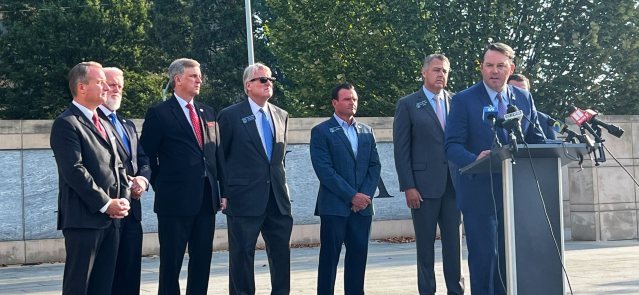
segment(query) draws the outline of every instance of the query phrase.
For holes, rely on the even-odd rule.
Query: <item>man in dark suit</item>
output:
[[[348,295],[364,295],[364,282],[373,211],[372,199],[380,179],[381,165],[372,128],[353,119],[358,105],[358,97],[352,83],[338,85],[332,92],[332,102],[335,112],[332,118],[314,127],[311,132],[310,153],[313,166],[320,183],[315,212],[321,218],[320,239],[321,245],[319,257],[317,293],[323,295],[334,294],[334,288],[342,244],[346,245],[346,252],[344,276],[344,293]]]
[[[422,70],[424,81],[422,89],[398,100],[393,127],[394,157],[401,191],[405,193],[407,205],[411,210],[416,240],[417,262],[417,277],[419,294],[436,294],[436,285],[434,267],[435,250],[434,246],[438,223],[440,230],[445,277],[448,294],[464,294],[464,280],[461,270],[461,215],[456,203],[454,182],[455,176],[455,166],[449,162],[444,152],[444,133],[449,104],[453,94],[444,90],[446,85],[450,66],[449,60],[442,54],[431,54],[425,58]]]
[[[556,139],[556,135],[552,127],[547,124],[549,116],[547,114],[537,111],[539,126],[538,126],[543,132],[546,138],[552,140]],[[521,74],[512,74],[508,79],[508,84],[515,86],[530,92],[530,83],[528,78]]]
[[[120,219],[128,215],[130,200],[130,193],[124,167],[117,154],[113,132],[107,122],[98,118],[96,108],[105,101],[109,88],[101,65],[94,62],[84,62],[75,66],[70,72],[68,78],[73,101],[67,110],[55,119],[51,130],[50,143],[58,167],[59,181],[58,212],[58,229],[62,231],[65,238],[66,258],[63,280],[63,294],[110,294],[112,285],[119,240]]]
[[[158,218],[158,232],[160,247],[159,294],[180,294],[179,275],[187,245],[189,254],[187,294],[206,294],[208,287],[216,211],[225,205],[220,203],[218,188],[218,173],[223,174],[217,154],[219,143],[215,118],[215,111],[210,107],[194,101],[194,97],[199,94],[202,81],[199,63],[195,60],[183,58],[173,61],[169,68],[169,78],[174,90],[172,98],[148,109],[142,131],[140,142],[149,159],[152,172],[150,181],[155,193],[154,209]]]
[[[290,294],[290,238],[293,222],[290,199],[285,175],[284,162],[287,140],[288,113],[267,101],[273,94],[273,80],[270,68],[260,63],[256,63],[245,68],[243,79],[245,92],[249,96],[246,100],[220,111],[218,119],[221,140],[223,148],[226,172],[222,188],[222,197],[227,200],[227,207],[224,212],[227,216],[229,247],[229,291],[231,295],[242,294],[255,294],[254,269],[254,256],[257,239],[260,232],[265,240],[271,277],[272,294]]]
[[[102,119],[109,122],[117,141],[117,148],[118,154],[126,169],[127,178],[131,183],[131,195],[130,214],[121,221],[119,246],[115,272],[115,279],[112,288],[112,295],[133,294],[140,294],[141,261],[143,234],[141,222],[142,215],[140,198],[143,192],[147,190],[151,172],[149,165],[149,160],[142,148],[138,143],[138,135],[135,125],[130,121],[116,114],[121,105],[124,82],[123,72],[116,68],[103,68],[109,88],[106,102],[99,107],[97,111]]]
[[[486,47],[481,65],[482,81],[471,87],[458,93],[452,101],[445,136],[445,150],[447,158],[458,167],[464,167],[482,157],[489,155],[494,136],[489,124],[483,122],[482,111],[484,106],[496,106],[499,110],[499,117],[503,117],[509,104],[515,105],[533,122],[537,122],[536,110],[530,93],[519,88],[507,85],[507,79],[514,70],[514,52],[509,46],[501,43],[492,43]],[[457,173],[457,205],[462,210],[468,251],[468,260],[471,284],[472,295],[495,294],[505,294],[505,268],[501,173],[467,175]],[[522,132],[527,143],[543,143],[543,135],[526,120],[521,121]],[[499,128],[497,133],[502,144],[508,144],[509,140],[503,129]]]

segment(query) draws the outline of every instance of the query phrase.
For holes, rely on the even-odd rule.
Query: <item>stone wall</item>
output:
[[[11,261],[42,261],[43,257],[64,257],[61,231],[56,230],[57,190],[58,175],[49,142],[52,120],[0,120],[0,263]],[[609,240],[634,239],[638,237],[636,187],[630,178],[608,154],[608,161],[596,168],[587,160],[581,172],[575,162],[564,168],[562,186],[564,205],[564,224],[567,239],[592,240]],[[310,129],[326,118],[295,118],[290,120],[287,162],[287,174],[297,235],[300,242],[316,242],[319,219],[313,215],[318,183],[311,165],[309,151]],[[392,134],[392,118],[358,118],[361,122],[371,125],[375,130],[382,167],[382,177],[389,192],[396,198],[375,199],[375,225],[373,235],[380,237],[411,234],[410,212],[405,203],[403,193],[399,192],[393,157]],[[620,140],[604,133],[605,145],[635,177],[639,174],[634,168],[639,159],[639,116],[601,116],[602,120],[616,124],[625,129],[625,133]],[[158,247],[153,233],[157,231],[157,219],[152,209],[154,193],[152,189],[142,197],[146,252],[152,252]],[[216,239],[221,236],[217,246],[223,249],[226,221],[223,214],[217,214]],[[132,120],[141,131],[142,120]],[[48,256],[40,253],[45,250],[53,253]]]

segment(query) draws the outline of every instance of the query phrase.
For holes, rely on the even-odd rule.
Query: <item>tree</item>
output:
[[[157,50],[147,42],[146,31],[151,25],[147,16],[148,3],[130,0],[115,0],[99,2],[91,1],[62,0],[50,2],[30,1],[18,1],[26,4],[8,6],[16,12],[5,13],[4,25],[8,31],[0,37],[0,119],[52,119],[59,115],[70,103],[71,97],[66,77],[70,69],[77,63],[90,60],[99,62],[106,66],[115,66],[125,70],[126,98],[124,105],[131,108],[125,112],[131,117],[142,117],[146,108],[160,97],[160,83],[157,75],[153,74],[153,57]],[[146,81],[145,85],[139,84],[140,80]],[[20,13],[17,8],[28,10]]]

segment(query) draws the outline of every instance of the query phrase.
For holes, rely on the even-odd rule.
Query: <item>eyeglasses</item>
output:
[[[258,80],[263,84],[267,83],[267,81],[275,82],[276,80],[276,78],[272,77],[261,77],[257,78],[254,78],[248,81],[251,82]]]

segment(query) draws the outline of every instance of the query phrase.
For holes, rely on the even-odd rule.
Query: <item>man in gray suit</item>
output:
[[[445,278],[448,294],[464,294],[464,280],[461,270],[461,214],[456,206],[455,191],[453,180],[455,168],[446,158],[443,146],[447,115],[452,94],[443,90],[446,86],[450,64],[447,58],[440,54],[432,54],[425,58],[422,70],[424,81],[423,88],[399,100],[397,104],[393,129],[395,163],[401,191],[405,192],[407,205],[411,210],[416,239],[418,284],[419,294],[435,294],[436,288],[434,269],[434,245],[438,223],[440,229]]]
[[[244,72],[244,88],[248,98],[221,111],[218,116],[219,131],[226,167],[224,176],[221,180],[223,201],[228,202],[224,212],[227,216],[229,247],[229,291],[230,295],[243,294],[255,294],[254,267],[255,246],[260,232],[265,240],[270,269],[272,289],[271,294],[290,294],[290,239],[293,223],[291,212],[291,204],[285,175],[284,162],[287,140],[288,113],[267,101],[273,95],[273,80],[270,69],[260,62],[247,67]]]

